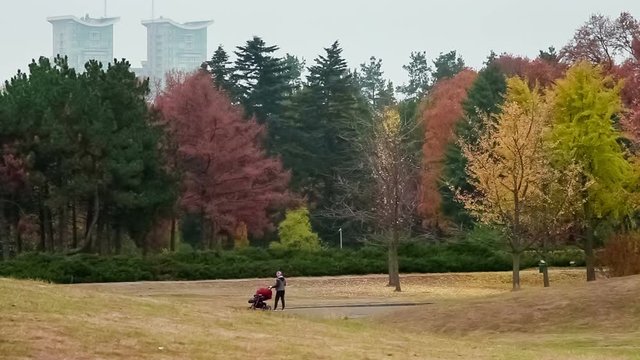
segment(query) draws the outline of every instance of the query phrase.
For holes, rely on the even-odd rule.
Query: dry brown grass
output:
[[[246,310],[246,300],[257,287],[269,283],[269,279],[225,281],[94,284],[68,286],[0,279],[0,359],[243,359],[264,356],[275,359],[570,359],[633,359],[637,353],[637,334],[604,337],[598,329],[565,329],[561,335],[541,331],[495,336],[490,332],[478,332],[462,337],[416,325],[420,316],[428,317],[428,310],[447,302],[454,306],[480,303],[484,299],[507,303],[512,296],[526,296],[527,290],[518,295],[509,293],[509,273],[414,275],[403,277],[405,293],[396,294],[384,286],[385,278],[381,276],[291,279],[287,295],[290,305],[358,301],[378,302],[431,301],[436,303],[404,315],[416,318],[414,322],[401,323],[402,317],[361,320],[310,317],[302,313],[251,312]],[[570,271],[554,278],[554,286],[580,291],[575,281],[581,281],[582,272]],[[523,278],[525,286],[537,286],[537,274],[525,271]],[[531,289],[531,297],[543,291]]]
[[[511,333],[515,332],[531,334],[556,333],[565,331],[582,332],[598,331],[603,333],[640,332],[640,275],[622,278],[604,279],[589,283],[583,282],[547,288],[531,288],[520,291],[485,297],[462,300],[454,299],[415,309],[398,311],[384,316],[383,321],[396,326],[439,333],[467,334],[472,333]]]

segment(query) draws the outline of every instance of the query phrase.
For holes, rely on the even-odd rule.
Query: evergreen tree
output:
[[[165,205],[172,202],[172,181],[163,169],[158,150],[160,131],[150,124],[152,119],[145,98],[149,93],[148,81],[140,82],[126,61],[115,61],[105,70],[100,63],[93,61],[86,64],[84,72],[80,75],[68,67],[65,59],[56,57],[54,65],[45,57],[31,64],[29,77],[20,73],[8,83],[0,101],[2,117],[11,120],[3,123],[2,138],[10,136],[19,141],[19,153],[28,154],[29,181],[33,201],[23,207],[38,214],[40,239],[39,249],[53,251],[79,247],[79,237],[85,238],[81,248],[86,251],[109,252],[119,248],[117,235],[113,244],[107,241],[112,231],[121,234],[126,231],[137,240],[141,240]],[[79,225],[79,212],[85,212],[86,224]],[[67,233],[73,233],[73,241],[68,244]],[[135,234],[130,226],[140,229]]]
[[[296,56],[290,54],[286,54],[284,60],[286,67],[286,77],[288,78],[291,91],[290,95],[302,89],[303,84],[303,80],[302,76],[304,71],[305,65],[305,61],[300,59]]]
[[[409,64],[403,65],[403,69],[406,70],[409,78],[409,83],[398,87],[398,92],[403,93],[408,99],[419,99],[426,93],[430,86],[432,70],[428,64],[426,54],[423,50],[423,52],[411,52]]]
[[[260,37],[255,36],[243,46],[238,47],[232,80],[236,88],[235,98],[243,105],[248,116],[255,116],[260,124],[266,124],[268,128],[268,148],[273,152],[279,153],[283,144],[283,133],[287,128],[282,119],[285,109],[284,105],[286,97],[292,93],[292,72],[288,63],[284,59],[273,56],[278,49],[276,45],[268,47]]]
[[[333,231],[344,224],[337,225],[331,220],[321,215],[335,202],[341,191],[338,185],[338,177],[347,175],[350,169],[355,167],[356,155],[352,144],[356,136],[356,123],[369,116],[359,104],[359,91],[343,57],[339,43],[335,41],[330,47],[325,48],[325,54],[317,57],[308,69],[306,85],[294,96],[286,118],[290,125],[285,149],[282,153],[285,166],[292,169],[294,188],[308,198],[314,227],[326,238],[334,237]]]
[[[395,101],[393,84],[389,81],[386,81],[383,76],[382,65],[382,59],[377,59],[373,56],[369,59],[369,63],[364,63],[360,65],[360,72],[356,79],[360,87],[362,94],[367,101],[373,113],[381,114],[384,108],[393,105]]]
[[[229,57],[227,53],[220,44],[210,60],[203,63],[203,68],[211,73],[216,88],[224,90],[231,95],[233,95],[235,90],[232,80],[233,68],[229,65],[233,64],[229,61]]]
[[[461,71],[465,68],[465,64],[462,58],[458,56],[455,50],[453,50],[447,53],[441,53],[433,62],[434,66],[434,70],[432,74],[432,85],[438,82],[439,80],[447,78],[451,78]]]

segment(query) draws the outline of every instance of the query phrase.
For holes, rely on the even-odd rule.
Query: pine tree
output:
[[[363,115],[358,105],[358,90],[350,73],[337,40],[329,48],[325,48],[325,54],[317,57],[313,65],[308,68],[307,83],[293,98],[287,120],[291,124],[286,150],[282,154],[285,165],[293,170],[293,187],[305,195],[309,200],[313,224],[323,236],[336,228],[329,219],[317,215],[330,207],[340,191],[337,184],[338,176],[343,176],[355,165],[356,157],[352,143],[356,136],[355,125]]]
[[[398,87],[398,92],[402,93],[409,99],[419,99],[426,94],[430,86],[431,80],[431,74],[432,70],[427,61],[426,52],[411,52],[409,64],[403,65],[403,69],[406,70],[409,78],[409,83]]]
[[[383,110],[387,107],[395,104],[394,89],[393,84],[389,81],[385,80],[383,76],[384,74],[382,70],[382,60],[372,56],[369,61],[369,63],[364,63],[360,65],[360,70],[359,75],[356,79],[360,87],[362,94],[369,104],[372,112],[375,113],[382,114]]]
[[[273,153],[279,153],[284,143],[282,139],[287,129],[282,119],[285,111],[284,103],[286,98],[292,93],[292,71],[285,60],[274,56],[274,52],[280,49],[276,46],[267,46],[260,37],[255,36],[243,46],[239,46],[235,52],[237,58],[235,62],[232,80],[236,88],[235,97],[243,106],[248,116],[255,116],[259,124],[266,124],[268,137],[267,148]]]
[[[434,66],[434,70],[432,73],[432,86],[436,84],[440,80],[448,78],[452,78],[454,76],[465,68],[465,64],[462,58],[458,56],[455,50],[453,50],[447,53],[441,53],[433,62]]]
[[[233,68],[229,65],[233,64],[229,61],[229,57],[227,53],[221,45],[219,45],[211,59],[203,64],[203,68],[211,73],[213,81],[217,89],[222,89],[232,96],[235,92],[235,87],[232,81]]]
[[[0,102],[1,113],[12,121],[4,122],[1,138],[11,137],[18,141],[16,149],[23,154],[28,154],[29,180],[32,198],[27,204],[29,209],[38,214],[40,238],[39,250],[59,251],[70,248],[66,234],[73,233],[72,249],[110,253],[112,245],[104,240],[109,237],[110,231],[125,232],[138,241],[165,207],[173,202],[172,181],[163,169],[158,148],[160,136],[159,129],[151,125],[152,119],[145,99],[149,91],[147,81],[140,82],[126,61],[115,61],[106,68],[94,60],[85,65],[85,71],[80,75],[68,68],[65,58],[56,58],[53,64],[45,57],[31,64],[29,77],[20,73],[7,86]],[[78,234],[78,212],[85,212],[84,234]],[[133,227],[140,230],[134,234]],[[119,222],[126,219],[130,222]]]

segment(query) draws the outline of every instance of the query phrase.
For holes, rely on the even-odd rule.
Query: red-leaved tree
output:
[[[425,132],[425,141],[423,147],[423,167],[420,191],[420,199],[419,210],[424,219],[423,223],[427,228],[438,229],[442,227],[444,218],[440,211],[441,199],[439,188],[439,183],[442,171],[443,162],[447,146],[452,140],[454,136],[455,125],[463,116],[462,102],[467,98],[467,91],[472,84],[476,77],[476,72],[467,69],[462,71],[452,78],[439,81],[430,93],[423,104],[422,116]]]
[[[235,106],[223,92],[215,89],[207,73],[197,73],[193,75],[169,78],[166,91],[156,98],[156,104],[169,134],[170,142],[174,144],[172,157],[175,161],[175,167],[182,180],[180,204],[185,211],[202,215],[203,222],[204,244],[212,247],[214,243],[220,247],[219,233],[233,234],[239,224],[244,223],[250,233],[258,236],[272,227],[269,215],[269,209],[289,199],[287,188],[291,173],[284,170],[280,159],[267,156],[262,145],[266,130],[253,119],[246,119],[241,108]]]
[[[530,87],[539,86],[543,88],[549,87],[556,80],[563,76],[567,68],[566,64],[560,62],[547,60],[539,58],[532,60],[525,57],[516,56],[507,54],[503,54],[496,59],[496,64],[506,77],[518,76],[524,79],[528,82]]]
[[[560,56],[563,61],[570,63],[574,63],[582,60],[586,60],[596,64],[603,65],[606,69],[610,69],[615,63],[616,58],[621,57],[625,58],[631,55],[633,51],[632,46],[633,39],[640,37],[640,23],[629,12],[623,12],[615,20],[601,14],[594,14],[581,27],[577,29],[573,37],[568,44],[564,46],[560,52]]]
[[[623,128],[627,136],[633,140],[637,146],[640,142],[640,39],[634,39],[632,45],[633,53],[633,57],[628,59],[619,66],[614,66],[612,73],[616,78],[624,80],[624,86],[621,92],[622,101],[627,110],[623,115],[621,122]]]

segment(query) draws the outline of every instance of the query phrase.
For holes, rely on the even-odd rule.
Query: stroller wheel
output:
[[[271,310],[271,306],[270,305],[266,305],[263,309],[269,311],[267,310]]]

